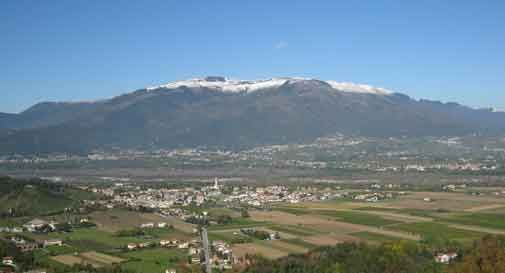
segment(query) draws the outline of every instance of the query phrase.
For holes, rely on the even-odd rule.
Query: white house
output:
[[[189,243],[187,242],[183,242],[179,244],[178,247],[180,249],[185,249],[189,248]]]
[[[435,257],[435,261],[439,263],[442,263],[447,264],[451,262],[454,259],[458,257],[458,254],[456,253],[440,253]]]
[[[37,230],[41,229],[47,226],[49,223],[43,220],[37,218],[30,221],[22,226],[30,232],[33,232]]]
[[[62,246],[63,244],[62,240],[58,239],[50,239],[48,240],[44,240],[43,245],[44,247],[53,246]]]
[[[137,244],[133,243],[131,243],[127,245],[127,249],[129,250],[133,250],[137,248]]]
[[[14,258],[9,256],[5,257],[2,258],[2,262],[5,266],[6,265],[12,266],[15,265],[14,262]]]
[[[143,228],[154,228],[154,223],[144,223],[146,224],[141,224],[140,227]]]

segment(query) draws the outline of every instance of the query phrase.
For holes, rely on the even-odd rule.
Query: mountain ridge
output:
[[[454,103],[444,103],[427,100],[415,100],[406,95],[367,85],[331,82],[314,79],[292,78],[274,78],[269,80],[249,81],[231,80],[216,76],[199,79],[180,81],[154,87],[144,88],[103,101],[82,103],[51,103],[39,104],[17,115],[0,115],[0,131],[9,131],[8,135],[0,132],[0,153],[6,154],[19,153],[42,153],[59,152],[84,153],[96,149],[150,148],[211,147],[221,147],[239,149],[260,145],[305,141],[336,132],[365,136],[460,135],[475,133],[488,134],[501,134],[505,132],[505,113],[484,109],[475,109]]]

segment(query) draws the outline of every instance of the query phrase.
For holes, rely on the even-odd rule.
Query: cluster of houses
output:
[[[220,269],[221,270],[227,270],[232,268],[232,265],[236,263],[236,261],[230,246],[223,241],[213,241],[212,244],[212,249],[214,254],[212,258],[213,266]]]
[[[194,239],[190,241],[186,241],[174,239],[168,240],[160,240],[157,244],[153,242],[135,243],[131,243],[126,246],[127,250],[132,251],[145,248],[157,246],[165,248],[174,248],[183,250],[187,250],[188,255],[192,264],[202,264],[205,259],[203,253],[202,245],[201,241]],[[212,241],[212,263],[213,267],[221,269],[231,269],[235,261],[232,250],[228,244],[222,241]]]
[[[394,198],[398,195],[406,194],[403,192],[366,192],[364,193],[359,193],[353,196],[353,199],[357,201],[374,202],[378,202],[384,200],[389,200]]]
[[[437,164],[409,164],[402,166],[398,165],[394,166],[385,166],[370,168],[369,169],[379,172],[385,172],[389,171],[393,172],[397,172],[401,171],[406,172],[424,172],[432,170],[462,171],[469,171],[473,172],[484,171],[492,171],[497,170],[498,166],[495,164],[471,163],[464,162],[466,163],[459,163]]]
[[[112,198],[111,203],[112,206],[121,206],[136,209],[142,208],[155,209],[167,209],[176,206],[187,206],[192,205],[201,206],[211,197],[221,194],[221,186],[219,185],[219,181],[216,177],[214,185],[203,187],[199,189],[191,187],[166,189],[168,188],[155,188],[141,189],[138,187],[134,187],[121,183],[117,183],[110,188],[103,189],[99,189],[100,191],[105,192]]]
[[[154,227],[161,228],[167,228],[169,225],[165,222],[160,222],[156,223],[151,222],[147,223],[144,223],[140,225],[140,228],[156,228]]]
[[[280,185],[272,185],[274,186],[260,187],[251,187],[247,186],[239,187],[234,187],[232,193],[223,200],[228,203],[237,203],[244,204],[255,207],[260,207],[270,203],[278,203],[282,202],[291,203],[307,202],[312,201],[321,201],[335,199],[343,197],[342,193],[333,190],[329,188],[322,190],[309,190],[302,187],[291,191],[288,187]]]
[[[0,232],[13,233],[21,233],[25,231],[30,232],[51,232],[57,230],[56,224],[57,226],[58,222],[50,221],[50,222],[39,219],[36,218],[28,222],[21,226],[11,227],[0,227]]]
[[[45,248],[51,246],[61,246],[63,245],[63,241],[59,239],[47,239],[38,241],[30,240],[20,236],[13,236],[9,238],[8,239],[22,252],[30,252],[41,248]]]

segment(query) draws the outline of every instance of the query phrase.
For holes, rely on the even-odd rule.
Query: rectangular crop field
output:
[[[176,268],[179,263],[187,261],[187,257],[186,252],[178,249],[173,249],[158,248],[154,249],[151,249],[136,251],[129,252],[122,255],[125,259],[131,259],[123,263],[122,263],[121,267],[135,272],[142,273],[157,273],[164,272],[168,268]]]
[[[395,225],[390,229],[397,230],[417,234],[427,237],[441,237],[446,238],[450,240],[460,240],[464,241],[477,239],[484,235],[483,233],[448,227],[447,225],[441,223],[433,222],[423,222],[421,223],[416,223]]]

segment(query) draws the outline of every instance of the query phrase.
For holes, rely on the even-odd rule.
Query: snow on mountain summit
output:
[[[147,88],[147,90],[151,90],[163,88],[166,89],[173,89],[185,86],[190,88],[201,87],[213,89],[224,92],[252,92],[258,90],[281,86],[282,85],[289,81],[293,81],[302,80],[301,78],[275,78],[263,80],[239,80],[229,79],[222,77],[211,76],[211,77],[202,78],[198,78],[187,80],[177,81],[173,82],[163,85],[152,87]]]
[[[223,77],[213,76],[202,78],[198,78],[173,82],[162,85],[145,88],[148,90],[163,89],[175,89],[180,87],[197,88],[207,88],[214,89],[217,91],[235,93],[243,92],[247,93],[265,89],[278,87],[284,84],[308,80],[314,80],[312,79],[293,77],[286,77],[257,80],[240,80],[230,79]],[[364,93],[380,95],[387,95],[393,93],[390,91],[385,89],[363,84],[359,84],[348,82],[324,81],[334,89],[343,92]]]
[[[369,85],[363,84],[358,84],[350,82],[343,82],[329,81],[325,81],[333,88],[337,90],[345,92],[364,93],[382,95],[387,95],[393,93],[392,91],[383,88],[375,87]]]

